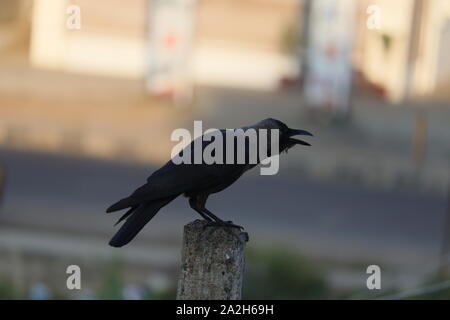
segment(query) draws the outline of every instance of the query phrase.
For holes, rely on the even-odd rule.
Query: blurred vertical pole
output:
[[[406,71],[405,78],[405,88],[404,95],[406,99],[410,99],[413,95],[415,90],[415,84],[417,64],[418,59],[420,55],[420,51],[422,40],[422,29],[423,21],[427,6],[426,1],[430,0],[414,0],[413,8],[413,12],[411,21],[410,34],[409,46]]]
[[[413,146],[413,155],[415,164],[417,169],[422,168],[424,161],[425,157],[427,129],[427,122],[426,115],[421,111],[416,117],[414,129]]]
[[[4,197],[5,183],[5,172],[3,168],[0,163],[0,206],[2,205],[3,195]]]
[[[301,10],[300,15],[302,20],[299,25],[301,28],[299,35],[300,35],[300,43],[299,54],[301,81],[302,91],[303,89],[304,83],[308,69],[308,59],[309,39],[311,19],[311,0],[303,0],[301,5],[299,9]]]
[[[450,252],[450,180],[448,184],[447,199],[447,209],[443,233],[441,248],[441,252],[439,264],[440,268],[439,267],[439,272],[441,276],[445,276],[449,262],[450,258],[449,256]]]

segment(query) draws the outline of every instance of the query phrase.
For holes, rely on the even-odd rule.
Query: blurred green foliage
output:
[[[393,41],[393,37],[390,35],[386,33],[382,33],[384,34],[381,34],[381,41],[382,39],[383,46],[385,53],[388,53],[392,47]]]
[[[177,287],[176,289],[176,284],[172,284],[172,285],[165,289],[156,291],[151,289],[147,285],[144,290],[144,292],[143,299],[162,300],[175,300],[176,298],[176,293]]]
[[[101,299],[115,300],[122,299],[122,292],[124,285],[124,278],[123,276],[124,268],[122,260],[116,257],[105,267],[105,272],[103,273],[103,277],[101,286],[98,292],[98,298]]]
[[[8,279],[4,278],[0,278],[0,300],[6,300],[19,299],[19,298],[14,287],[14,285],[12,281]]]
[[[425,289],[424,292],[427,288],[431,291],[421,294],[414,296],[412,296],[408,299],[417,300],[450,300],[450,287],[441,289],[438,287],[442,284],[448,283],[450,280],[450,276],[447,274],[438,274],[432,277],[431,277],[424,282],[421,287]]]
[[[246,255],[246,268],[244,280],[243,299],[326,299],[330,297],[330,290],[327,285],[324,275],[320,272],[316,266],[302,256],[292,251],[279,247],[262,248],[261,249],[249,248]]]
[[[323,275],[314,264],[297,253],[278,247],[262,248],[248,248],[246,255],[246,269],[245,273],[243,298],[248,299],[325,299],[330,297],[330,293]],[[126,283],[125,278],[126,270],[124,262],[120,257],[115,257],[104,265],[101,275],[100,285],[93,295],[93,298],[115,300],[124,299],[123,294]],[[176,299],[176,280],[166,288],[155,289],[146,284],[141,284],[142,294],[142,299]],[[15,291],[13,283],[6,278],[0,278],[0,299],[10,299],[27,298],[18,296]],[[56,299],[65,299],[70,298],[61,293],[52,298]]]
[[[292,23],[287,24],[282,30],[282,32],[280,36],[280,48],[282,52],[288,55],[292,56],[296,54],[298,50],[299,42],[299,36],[298,27],[297,23],[292,22]]]
[[[97,291],[96,298],[101,299],[115,300],[124,299],[123,293],[126,285],[125,278],[125,266],[123,261],[120,258],[116,257],[105,266],[105,271],[103,275],[102,283],[99,290]],[[141,299],[148,300],[175,299],[176,295],[176,285],[172,283],[168,288],[164,288],[156,290],[150,287],[146,284],[141,285],[142,290],[141,295]]]
[[[285,246],[258,247],[249,247],[246,251],[246,261],[243,294],[243,299],[383,299],[406,293],[405,299],[450,300],[450,288],[441,288],[435,285],[449,284],[450,278],[449,274],[440,273],[425,280],[416,288],[404,291],[398,288],[392,288],[384,289],[382,293],[378,292],[372,292],[361,294],[359,290],[351,289],[337,291],[329,286],[325,275],[315,263]],[[123,293],[126,285],[125,278],[126,271],[124,261],[116,257],[105,264],[100,286],[91,297],[95,299],[123,299]],[[176,299],[176,280],[166,287],[152,288],[150,284],[140,283],[141,299]],[[14,286],[12,280],[5,276],[0,277],[0,300],[25,299],[29,297],[20,295]],[[52,292],[52,299],[61,299],[74,298],[62,292]],[[425,293],[421,294],[420,289],[425,289]]]

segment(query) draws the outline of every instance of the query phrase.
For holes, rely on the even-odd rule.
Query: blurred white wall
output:
[[[450,47],[446,46],[449,40],[444,27],[450,22],[450,2],[446,0],[398,0],[394,1],[386,0],[361,0],[360,5],[360,18],[358,44],[356,55],[357,66],[367,76],[369,80],[386,88],[390,99],[396,103],[406,98],[423,97],[432,97],[438,95],[439,87],[445,86],[447,91],[450,87],[450,75],[444,74],[439,70],[446,70],[447,61],[444,57],[448,57],[450,53]],[[371,30],[366,27],[367,15],[366,10],[369,5],[377,5],[381,10],[381,28]],[[414,5],[416,5],[416,20],[414,20]]]
[[[31,63],[35,67],[74,72],[92,73],[112,76],[138,78],[145,77],[148,59],[147,36],[149,4],[146,0],[119,1],[115,0],[98,0],[94,1],[82,0],[35,0],[32,21],[32,36],[30,57]],[[218,1],[198,1],[196,36],[192,53],[192,79],[197,84],[270,90],[278,87],[279,80],[286,76],[295,76],[297,72],[296,59],[282,51],[280,41],[285,31],[293,22],[297,14],[298,0],[262,0],[250,1],[220,0]],[[71,4],[78,4],[81,9],[81,30],[66,29],[66,9]]]
[[[145,40],[144,33],[138,34],[121,34],[109,29],[109,24],[102,24],[102,19],[96,20],[96,12],[109,11],[112,19],[121,7],[110,6],[117,4],[117,0],[110,2],[103,0],[96,0],[94,5],[84,1],[54,0],[35,0],[32,19],[32,31],[30,57],[31,64],[36,67],[73,72],[81,72],[124,77],[140,77],[144,75],[145,69]],[[78,4],[81,8],[81,30],[71,30],[66,27],[66,21],[69,16],[66,12],[67,7],[72,4]],[[134,0],[128,2],[130,9],[136,11],[141,12],[142,28],[145,28],[145,0]],[[89,15],[90,11],[95,14]]]

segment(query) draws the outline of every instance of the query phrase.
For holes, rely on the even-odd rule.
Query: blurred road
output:
[[[336,183],[315,182],[287,175],[281,166],[282,174],[275,176],[259,176],[257,169],[219,195],[213,195],[208,203],[210,209],[224,219],[229,219],[245,226],[250,235],[250,244],[259,245],[276,242],[286,243],[305,252],[325,257],[377,259],[400,263],[437,259],[446,205],[445,199],[434,196],[410,193],[381,191]],[[112,227],[119,215],[108,215],[104,213],[106,207],[141,184],[154,169],[140,165],[48,154],[6,150],[1,149],[0,159],[6,169],[7,179],[6,193],[0,216],[1,230],[27,230],[44,235],[51,234],[72,235],[72,239],[83,241],[93,236],[99,246],[105,246],[117,228]],[[162,243],[171,247],[180,247],[182,225],[199,217],[189,207],[185,199],[180,197],[160,212],[133,244],[126,249],[154,243]]]

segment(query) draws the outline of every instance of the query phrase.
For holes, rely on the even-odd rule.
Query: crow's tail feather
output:
[[[117,225],[124,220],[135,211],[138,207],[139,206],[134,206],[132,207],[128,210],[127,210],[125,214],[123,214],[120,218],[114,225],[115,226]]]
[[[125,208],[132,207],[133,204],[131,200],[133,196],[129,196],[131,197],[124,198],[107,208],[106,212],[109,213],[125,209]]]
[[[114,247],[121,247],[126,244],[130,242],[138,233],[156,214],[160,209],[178,196],[179,195],[172,196],[163,198],[144,203],[138,206],[134,209],[132,208],[126,213],[124,217],[129,216],[119,230],[110,241],[109,244]]]

